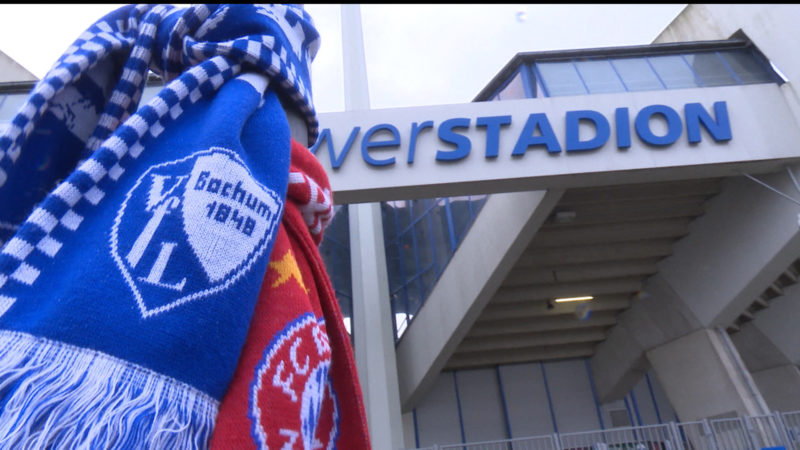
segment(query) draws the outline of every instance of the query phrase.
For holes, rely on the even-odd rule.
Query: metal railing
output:
[[[768,415],[706,420],[699,421],[617,428],[582,432],[560,433],[529,437],[459,444],[437,445],[419,448],[418,450],[618,450],[761,450],[768,449],[800,450],[800,411],[788,412],[778,412]]]

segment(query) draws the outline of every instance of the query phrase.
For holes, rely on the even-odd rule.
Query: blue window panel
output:
[[[456,245],[460,244],[468,229],[471,221],[470,206],[470,202],[469,197],[454,197],[450,199],[450,206],[453,222],[454,234]]]
[[[707,53],[688,54],[684,55],[684,58],[694,71],[697,76],[701,79],[704,86],[724,86],[740,84],[733,73],[719,56],[714,52],[705,52]]]
[[[587,93],[586,88],[572,62],[538,62],[536,66],[549,96],[581,95]]]
[[[621,58],[612,60],[611,63],[623,81],[628,91],[664,90],[665,88],[651,66],[645,58]]]
[[[420,277],[420,281],[422,286],[424,299],[429,295],[432,290],[434,285],[438,278],[435,265],[432,264],[426,268]]]
[[[495,99],[502,100],[521,99],[526,97],[525,85],[523,79],[521,71],[518,69],[516,73],[504,88],[502,88]]]
[[[10,122],[14,117],[17,112],[27,99],[29,93],[16,93],[12,94],[0,94],[0,122]],[[3,130],[2,125],[0,125],[0,130]]]
[[[525,96],[528,98],[537,98],[538,96],[537,82],[532,69],[529,64],[523,64],[520,68],[519,72],[522,76],[523,87],[525,88]]]
[[[349,231],[349,220],[348,209],[346,205],[335,205],[333,219],[326,229],[323,240],[320,245],[320,253],[327,271],[343,316],[346,324],[352,327],[352,288]]]
[[[674,89],[700,87],[702,86],[690,67],[681,55],[666,55],[660,56],[647,57],[649,61],[664,84],[667,89]]]
[[[404,283],[405,279],[401,263],[402,259],[397,243],[397,241],[393,241],[391,244],[386,246],[386,256],[388,279],[390,291],[394,291],[395,290]]]
[[[399,239],[401,258],[400,264],[405,276],[405,282],[415,276],[419,271],[416,260],[415,250],[415,245],[413,231],[409,229],[401,234]]]
[[[432,244],[438,272],[440,275],[451,255],[449,238],[450,240],[450,236],[447,218],[446,202],[446,198],[436,199],[435,205],[430,214],[432,234]]]
[[[420,266],[420,271],[434,264],[434,250],[431,244],[431,238],[432,232],[430,222],[426,216],[414,224],[414,229],[417,246],[416,250],[417,254],[418,262]]]
[[[588,60],[584,61],[576,61],[575,65],[590,94],[621,92],[625,92],[625,87],[608,60]]]
[[[719,55],[736,74],[743,84],[768,83],[777,81],[763,62],[758,60],[752,52],[740,50],[734,50],[732,51],[720,51]]]
[[[412,214],[412,220],[415,221],[419,220],[428,210],[428,199],[417,199],[411,201],[412,207],[411,206]]]
[[[487,195],[447,198],[423,199],[382,202],[382,212],[390,297],[396,339],[399,339],[430,293],[447,264],[486,200]]]
[[[471,199],[473,207],[473,211],[475,212],[475,216],[473,217],[473,221],[477,214],[483,206],[488,198],[488,195],[478,195],[476,196],[472,196]]]

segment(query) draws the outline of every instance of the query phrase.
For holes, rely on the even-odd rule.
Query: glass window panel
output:
[[[0,94],[0,122],[10,122],[19,109],[24,103],[28,96],[28,93],[17,93],[13,94]],[[2,125],[0,125],[0,130],[2,130]]]
[[[726,86],[739,84],[733,76],[732,72],[728,69],[722,59],[712,52],[683,55],[685,59],[700,78],[705,86]]]
[[[415,251],[412,233],[412,231],[408,230],[400,236],[401,252],[401,261],[403,273],[407,281],[419,272],[418,271],[415,259]]]
[[[350,328],[352,313],[352,288],[349,235],[349,219],[347,205],[335,205],[333,219],[325,231],[323,240],[320,246],[320,253],[334,289],[345,322]]]
[[[401,265],[402,258],[396,241],[395,241],[385,247],[386,252],[387,272],[390,291],[394,291],[405,283],[403,268]]]
[[[411,200],[407,201],[397,201],[387,202],[395,209],[395,218],[397,230],[401,233],[409,227],[410,223],[410,213],[409,209]]]
[[[486,195],[478,195],[476,196],[470,196],[470,201],[472,202],[473,222],[480,210],[485,203],[488,196]]]
[[[413,219],[416,220],[427,212],[429,200],[427,199],[417,199],[411,201],[412,207]]]
[[[525,92],[524,84],[522,78],[521,70],[517,70],[516,74],[506,86],[500,92],[497,97],[497,98],[501,100],[520,99],[526,97]]]
[[[693,72],[680,55],[666,55],[664,56],[658,56],[648,57],[648,59],[665,85],[667,89],[691,88],[700,86],[694,76]]]
[[[434,241],[434,250],[436,261],[438,267],[437,272],[440,273],[451,257],[448,228],[445,203],[446,199],[438,199],[434,208],[431,212],[432,229]]]
[[[659,80],[653,69],[645,58],[621,58],[612,60],[612,64],[619,74],[628,90],[629,91],[659,90],[663,90],[664,87]]]
[[[414,225],[414,230],[416,234],[417,257],[420,268],[421,271],[434,264],[434,259],[433,248],[431,244],[431,236],[432,232],[430,227],[430,223],[426,216],[424,217]]]
[[[585,61],[576,61],[575,64],[582,78],[588,89],[590,94],[617,92],[624,92],[625,88],[608,60],[589,60]]]
[[[544,63],[535,63],[538,70],[541,75],[543,83],[546,86],[549,96],[577,95],[586,94],[586,90],[575,69],[574,65],[570,62],[546,62]]]
[[[437,274],[434,267],[432,266],[423,272],[421,277],[421,281],[423,292],[425,299],[429,295],[434,285],[437,280]],[[412,310],[411,313],[415,313],[418,311]]]
[[[451,212],[453,220],[453,227],[454,229],[456,246],[458,246],[463,238],[471,222],[471,218],[469,204],[469,197],[454,197],[450,199]]]
[[[422,304],[422,300],[419,283],[419,278],[415,278],[405,286],[404,290],[407,297],[407,303],[406,310],[410,313],[414,314],[418,311]]]
[[[762,62],[758,60],[752,52],[744,50],[735,50],[733,51],[723,51],[719,52],[720,56],[725,60],[738,76],[744,84],[759,83],[764,83],[775,82],[775,79]]]
[[[396,239],[397,233],[397,214],[394,207],[391,202],[381,202],[382,223],[384,235],[385,246],[387,246]]]

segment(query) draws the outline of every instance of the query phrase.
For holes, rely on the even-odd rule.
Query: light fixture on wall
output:
[[[576,212],[572,210],[564,210],[560,211],[554,212],[553,219],[554,222],[560,224],[566,224],[570,223],[574,221],[576,217]]]
[[[594,299],[594,297],[592,296],[581,296],[577,297],[566,297],[553,299],[555,303],[573,302],[582,301],[589,301]]]

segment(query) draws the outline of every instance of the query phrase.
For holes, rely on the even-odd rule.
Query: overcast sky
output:
[[[633,5],[629,4],[603,5],[361,5],[371,107],[383,108],[469,102],[517,52],[649,44],[680,12],[686,4]],[[43,76],[52,64],[80,33],[102,16],[121,5],[0,5],[0,49],[39,77]],[[344,111],[341,51],[340,5],[305,4],[322,38],[321,48],[312,66],[312,81],[315,103],[319,112]]]

